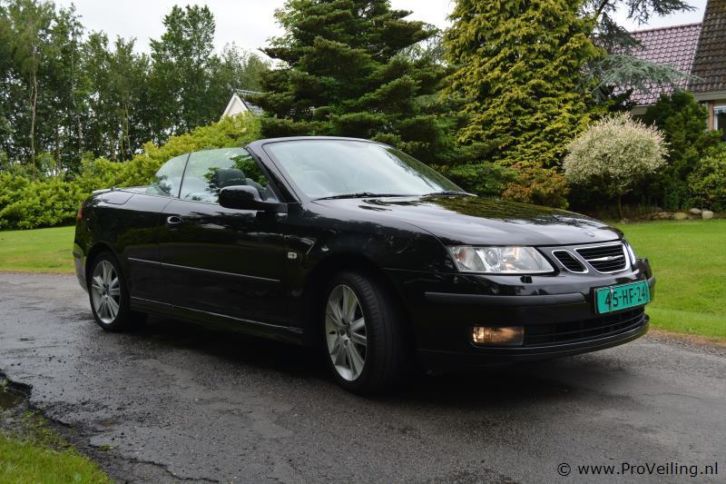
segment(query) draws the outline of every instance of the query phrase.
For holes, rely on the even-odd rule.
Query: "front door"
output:
[[[160,249],[168,302],[178,307],[202,313],[226,316],[242,320],[273,324],[286,324],[286,310],[284,289],[285,239],[281,229],[283,223],[277,214],[260,211],[228,209],[217,204],[218,191],[227,186],[246,185],[256,187],[262,199],[276,199],[267,179],[254,160],[244,149],[224,149],[193,153],[188,162],[179,198],[171,202],[164,210],[166,229],[160,243]]]
[[[158,243],[166,230],[162,216],[163,209],[178,196],[184,171],[189,154],[188,153],[167,161],[158,171],[152,184],[146,188],[145,193],[130,198],[115,214],[116,222],[119,227],[131,227],[120,233],[116,243],[123,255],[122,260],[127,263],[126,271],[130,295],[134,303],[143,303],[164,301],[166,295],[159,266],[161,259]]]

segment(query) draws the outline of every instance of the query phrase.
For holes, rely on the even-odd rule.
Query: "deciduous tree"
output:
[[[167,31],[152,47],[153,58],[136,52],[135,42],[118,38],[110,43],[103,33],[87,33],[73,7],[60,9],[51,2],[40,0],[0,0],[0,170],[23,170],[32,176],[41,177],[60,173],[72,176],[79,172],[82,159],[99,155],[121,161],[130,159],[149,138],[160,144],[172,133],[185,131],[217,120],[234,90],[241,88],[255,88],[260,72],[266,68],[265,62],[236,48],[228,48],[221,56],[213,52],[214,20],[207,7],[174,8],[166,18]]]
[[[565,175],[572,183],[617,199],[618,214],[622,218],[622,197],[632,189],[640,181],[653,174],[665,164],[667,151],[666,144],[661,133],[654,127],[646,125],[639,121],[634,120],[627,114],[617,114],[600,120],[571,143],[568,148],[569,152],[564,162]]]
[[[166,29],[159,40],[151,40],[151,56],[153,63],[150,82],[156,115],[154,130],[154,136],[161,140],[172,134],[184,132],[193,127],[209,121],[213,111],[207,95],[210,83],[210,71],[209,67],[213,52],[215,27],[214,17],[207,6],[185,6],[184,8],[175,5],[165,17],[163,23]],[[218,110],[214,115],[219,116]]]

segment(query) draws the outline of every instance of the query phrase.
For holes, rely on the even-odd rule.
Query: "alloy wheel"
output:
[[[367,352],[367,335],[365,319],[360,301],[351,287],[341,284],[333,288],[328,298],[325,314],[325,321],[326,339],[328,352],[334,367],[339,376],[348,381],[356,381],[364,370]]]
[[[116,319],[120,308],[121,298],[120,280],[117,271],[111,262],[107,260],[101,260],[95,267],[92,276],[90,289],[92,298],[93,307],[99,320],[103,323],[109,325],[113,323]]]

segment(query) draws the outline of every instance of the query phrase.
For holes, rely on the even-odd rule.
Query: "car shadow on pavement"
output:
[[[577,390],[557,377],[562,370],[570,374],[582,362],[590,375],[600,373],[607,365],[607,358],[601,362],[591,357],[586,360],[571,357],[562,359],[493,367],[474,371],[430,375],[420,372],[414,373],[406,384],[385,395],[369,398],[369,401],[391,405],[416,403],[431,404],[444,408],[448,406],[479,408],[524,404],[533,400],[546,400],[568,398]],[[220,359],[234,367],[273,372],[275,377],[296,380],[296,390],[325,386],[346,395],[345,390],[337,389],[329,375],[323,357],[312,349],[263,339],[234,332],[213,330],[196,324],[164,318],[153,317],[142,327],[128,335],[131,339],[149,344],[212,356]]]
[[[283,374],[300,378],[311,377],[325,379],[326,370],[322,360],[311,349],[248,335],[233,331],[212,329],[204,325],[166,318],[151,317],[144,325],[129,334],[145,341],[152,341],[157,344],[192,351],[200,352],[220,358],[234,364],[274,370]]]

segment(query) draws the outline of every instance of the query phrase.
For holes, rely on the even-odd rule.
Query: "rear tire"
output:
[[[342,272],[332,278],[324,294],[322,318],[325,359],[336,382],[346,390],[360,394],[373,394],[388,390],[401,382],[409,364],[409,352],[404,338],[403,323],[397,303],[379,282],[370,276],[355,272]]]
[[[129,330],[141,324],[145,319],[146,315],[142,313],[137,313],[130,310],[129,295],[126,282],[117,260],[111,252],[102,252],[92,259],[88,280],[88,290],[90,303],[95,322],[106,331],[113,332],[120,332]]]

